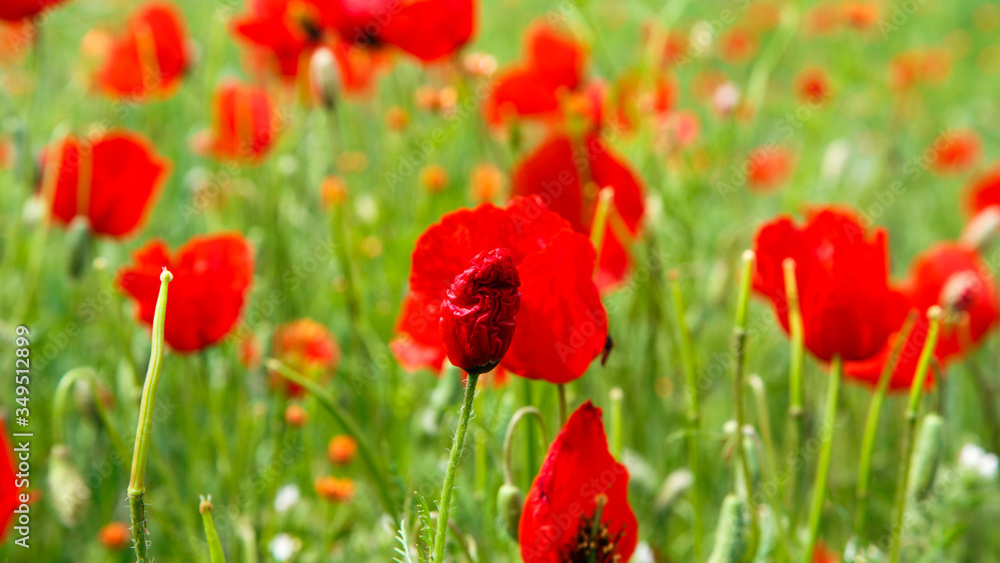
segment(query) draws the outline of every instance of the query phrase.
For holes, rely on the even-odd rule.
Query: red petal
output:
[[[404,301],[395,330],[398,335],[390,344],[390,348],[404,369],[408,371],[415,371],[428,366],[438,373],[442,368],[446,355],[438,326],[440,317],[438,311],[441,301],[425,302],[410,295]]]
[[[15,21],[31,17],[39,14],[60,4],[63,0],[4,0],[0,5],[0,20]]]
[[[169,288],[165,326],[165,340],[175,351],[188,352],[200,350],[223,339],[237,323],[252,279],[254,264],[252,250],[248,242],[239,234],[223,234],[193,238],[171,257],[163,242],[155,241],[133,254],[135,266],[123,268],[119,273],[118,280],[120,287],[132,296],[136,303],[136,316],[148,325],[152,323],[159,286],[159,275],[163,267],[169,268],[175,277]]]
[[[13,511],[19,506],[19,489],[15,486],[16,482],[13,451],[8,439],[7,427],[0,420],[0,541],[4,538],[13,515]]]
[[[87,215],[94,233],[118,238],[132,234],[144,220],[154,199],[169,175],[170,163],[158,156],[145,138],[125,131],[111,132],[92,142],[82,152],[78,140],[70,137],[60,144],[46,150],[42,157],[44,171],[50,153],[60,152],[60,162],[52,206],[53,216],[62,223],[69,223],[77,215]],[[79,201],[80,195],[85,195],[86,201]],[[43,180],[42,190],[48,189]]]
[[[568,232],[559,235],[544,249],[526,257],[518,268],[521,279],[521,307],[516,319],[517,324],[512,345],[500,365],[523,377],[558,383],[566,383],[580,377],[603,349],[607,339],[607,317],[596,286],[591,279],[596,255],[588,237]]]
[[[969,202],[968,206],[972,215],[974,215],[983,210],[991,206],[1000,205],[1000,165],[995,165],[975,180],[969,194]]]
[[[595,500],[602,493],[608,500],[601,513],[601,522],[606,525],[611,536],[621,535],[616,545],[615,553],[623,562],[630,559],[636,547],[638,523],[628,501],[628,487],[629,475],[625,466],[617,462],[609,452],[601,417],[602,412],[588,401],[574,412],[553,442],[526,498],[519,529],[520,550],[525,563],[562,563],[583,519],[592,520],[597,508]]]
[[[115,42],[103,66],[97,74],[96,80],[108,94],[114,97],[142,98],[151,93],[166,94],[173,91],[179,83],[190,64],[190,54],[187,46],[188,38],[182,15],[172,4],[152,3],[145,6],[131,17],[127,29]]]
[[[475,30],[475,3],[471,0],[414,0],[397,7],[398,13],[391,14],[381,31],[380,38],[423,61],[432,61],[453,55],[456,51],[470,40]]]

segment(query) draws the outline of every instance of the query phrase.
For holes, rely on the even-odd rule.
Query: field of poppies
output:
[[[1000,5],[990,0],[715,0],[212,0],[0,0],[0,460],[0,562],[305,562],[491,563],[1000,562],[1000,345],[997,341],[1000,213]]]

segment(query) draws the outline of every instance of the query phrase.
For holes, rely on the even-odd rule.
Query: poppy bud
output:
[[[747,546],[747,516],[744,503],[737,495],[730,494],[725,497],[722,508],[717,530],[713,550],[709,558],[709,563],[737,563],[741,561]]]
[[[932,413],[925,416],[922,423],[914,445],[913,462],[908,480],[908,496],[912,499],[922,499],[931,491],[940,459],[942,447],[942,434],[943,420],[941,416]]]
[[[524,497],[521,491],[515,484],[505,483],[499,489],[497,497],[497,506],[501,513],[508,533],[514,541],[518,540],[519,525],[521,518],[524,501]]]
[[[65,446],[58,445],[53,447],[50,453],[50,464],[47,482],[53,507],[60,522],[67,527],[74,527],[80,522],[89,507],[91,496],[91,491],[82,475],[69,459],[69,452]]]
[[[505,355],[511,343],[515,328],[515,317],[519,310],[521,296],[519,276],[509,249],[499,248],[480,253],[471,260],[469,267],[455,278],[440,308],[440,331],[449,360],[456,366],[471,374],[483,374],[493,369]]]
[[[339,83],[339,77],[334,56],[330,49],[326,47],[320,47],[313,54],[310,60],[310,81],[313,92],[317,100],[328,109],[332,109],[335,105]]]
[[[82,274],[86,266],[89,262],[93,251],[92,244],[92,238],[89,220],[83,216],[78,216],[71,221],[69,226],[67,240],[70,251],[70,259],[69,270],[70,276],[74,279],[78,279]]]

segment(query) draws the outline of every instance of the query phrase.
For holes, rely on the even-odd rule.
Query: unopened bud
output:
[[[919,430],[914,447],[913,462],[908,479],[908,488],[907,493],[910,498],[919,500],[925,497],[932,489],[940,460],[943,445],[942,440],[943,419],[939,415],[932,413],[925,416]]]
[[[336,62],[332,51],[326,47],[319,47],[313,54],[310,60],[310,84],[316,99],[320,101],[325,108],[332,109],[335,105],[340,82]]]
[[[519,535],[519,525],[523,509],[524,499],[522,492],[515,484],[504,483],[499,489],[497,499],[497,503],[498,509],[504,519],[505,526],[510,536],[514,541],[518,541]]]
[[[707,563],[738,563],[742,561],[744,553],[747,548],[747,512],[744,502],[736,495],[730,494],[725,497],[722,507],[719,522],[716,532],[713,550]]]
[[[49,471],[47,481],[50,499],[59,521],[67,527],[73,527],[77,525],[87,511],[91,496],[91,491],[80,472],[69,459],[69,452],[65,446],[58,445],[53,447],[50,453]]]

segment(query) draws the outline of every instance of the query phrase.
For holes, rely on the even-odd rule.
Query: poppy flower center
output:
[[[624,528],[612,535],[607,522],[601,521],[601,513],[608,499],[603,495],[599,496],[597,509],[591,517],[581,516],[576,535],[561,557],[561,563],[622,563],[621,556],[616,548],[624,533]]]

